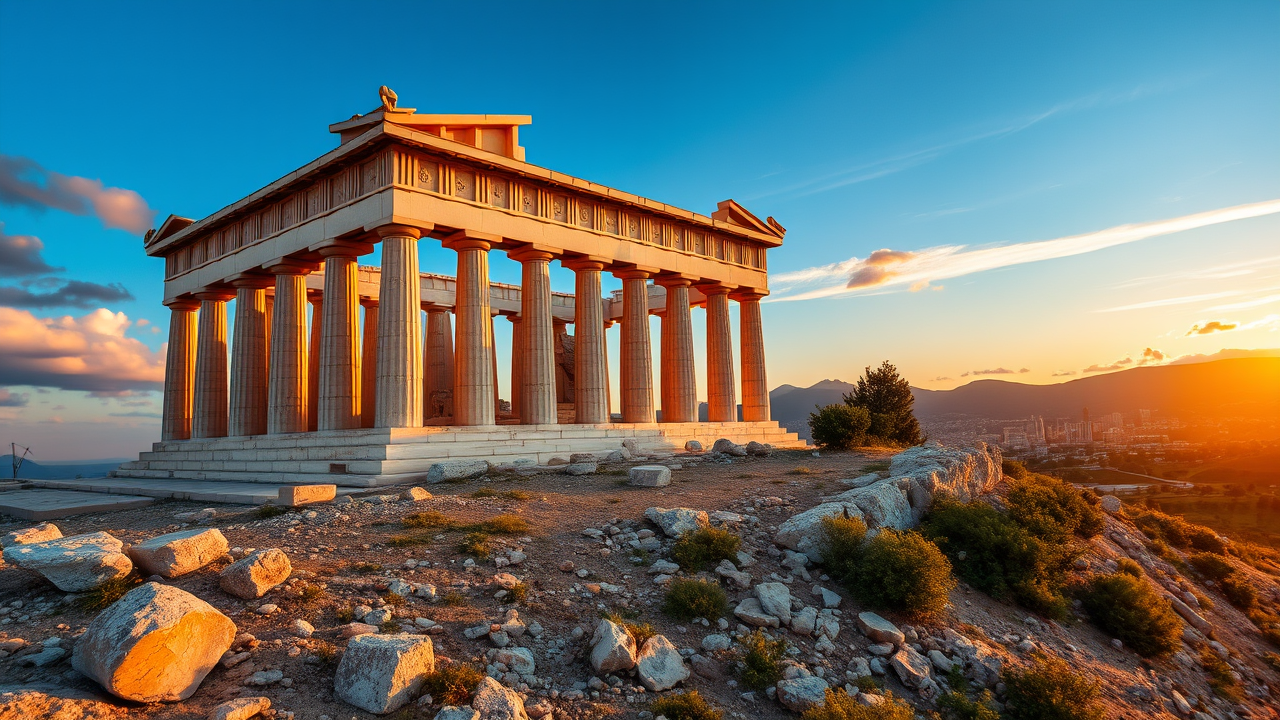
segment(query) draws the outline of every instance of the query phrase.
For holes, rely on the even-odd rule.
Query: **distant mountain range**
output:
[[[22,464],[17,474],[18,479],[41,480],[52,480],[73,479],[77,477],[103,477],[111,470],[115,470],[123,460],[119,459],[94,460],[72,463],[54,463],[40,464],[28,458]],[[0,481],[12,479],[12,454],[0,455]]]
[[[1257,418],[1273,426],[1280,416],[1280,357],[1253,357],[1137,368],[1049,385],[1035,385],[987,379],[975,381],[951,390],[941,391],[913,388],[916,416],[923,421],[949,414],[963,414],[992,419],[1016,419],[1036,415],[1079,418],[1084,407],[1095,417],[1114,412],[1133,414],[1141,408],[1195,420]],[[807,419],[814,406],[842,402],[843,394],[851,391],[854,385],[838,380],[824,380],[806,389],[784,384],[770,393],[773,418],[792,431],[807,437]]]

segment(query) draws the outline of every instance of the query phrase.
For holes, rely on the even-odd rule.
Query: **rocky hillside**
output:
[[[41,526],[2,523],[5,565],[0,568],[0,717],[285,717],[331,719],[389,714],[444,720],[507,720],[614,717],[681,720],[809,715],[810,720],[856,717],[1041,717],[1032,688],[1070,688],[1076,717],[1266,718],[1276,716],[1277,647],[1280,637],[1278,567],[1264,553],[1108,498],[1094,498],[1073,536],[1059,541],[1072,550],[1051,590],[1062,594],[1063,608],[1028,611],[1026,596],[981,593],[983,550],[937,534],[936,518],[946,508],[985,508],[1003,523],[1045,521],[1018,515],[1030,496],[1039,508],[1081,508],[1082,496],[1020,484],[1002,475],[999,450],[923,447],[890,456],[781,452],[723,444],[674,456],[585,458],[547,467],[492,467],[483,477],[293,508],[203,507],[177,502]],[[1158,628],[1173,644],[1157,651],[1093,605],[1084,590],[1114,581],[1178,624]],[[882,598],[928,575],[942,591],[940,607],[927,612]],[[860,584],[846,575],[853,559],[831,554],[835,526],[865,529]],[[872,568],[872,548],[914,547],[919,553],[882,556]]]

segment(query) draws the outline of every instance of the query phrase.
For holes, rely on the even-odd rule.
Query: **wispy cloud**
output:
[[[1022,368],[1016,371],[1002,367],[993,369],[973,370],[961,374],[961,377],[999,375],[1024,374],[1029,373],[1030,369],[1026,368]]]
[[[1226,279],[1257,274],[1260,271],[1280,267],[1280,255],[1278,255],[1218,265],[1206,268],[1195,268],[1156,275],[1133,278],[1112,286],[1120,289],[1158,283],[1164,284],[1174,281],[1196,281]]]
[[[1208,308],[1209,311],[1220,311],[1244,309],[1280,302],[1280,294],[1274,294],[1245,301],[1215,306]]]
[[[52,208],[83,216],[94,215],[108,228],[116,228],[140,235],[150,228],[156,213],[137,192],[116,187],[106,187],[101,180],[66,175],[47,170],[28,158],[0,154],[0,204],[38,209]]]
[[[1089,233],[1047,240],[973,248],[963,245],[942,245],[915,251],[878,250],[864,259],[854,257],[844,261],[775,275],[770,279],[776,290],[772,301],[806,300],[906,288],[916,285],[1010,266],[1074,256],[1154,237],[1212,225],[1268,215],[1280,212],[1280,199],[1223,208],[1165,220],[1123,225]],[[805,290],[800,288],[815,285],[819,287]]]
[[[1164,364],[1174,358],[1161,350],[1146,347],[1136,361],[1132,356],[1127,355],[1123,358],[1110,363],[1094,364],[1082,370],[1084,374],[1103,372],[1108,372],[1139,366]]]
[[[1243,291],[1221,291],[1219,292],[1170,297],[1098,310],[1095,312],[1116,312],[1195,303],[1203,301],[1241,295]]]
[[[1202,324],[1198,323],[1185,333],[1185,336],[1200,335],[1205,335],[1217,332],[1223,332],[1233,330],[1239,327],[1239,323],[1219,321],[1210,321]]]

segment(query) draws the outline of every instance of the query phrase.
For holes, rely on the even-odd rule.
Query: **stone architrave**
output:
[[[623,282],[623,308],[621,354],[621,394],[623,423],[653,423],[655,419],[647,287],[648,272],[640,270],[614,272]]]
[[[382,241],[382,269],[379,299],[378,334],[376,427],[421,427],[423,422],[422,383],[422,335],[418,248],[417,244],[421,231],[417,228],[393,225],[378,228]]]
[[[192,436],[196,438],[214,438],[226,436],[228,427],[228,356],[226,303],[230,295],[224,292],[217,291],[196,294],[201,302],[195,367]]]
[[[198,303],[190,301],[175,301],[168,304],[171,312],[164,387],[161,439],[166,441],[190,439],[192,429],[197,329],[197,313]]]

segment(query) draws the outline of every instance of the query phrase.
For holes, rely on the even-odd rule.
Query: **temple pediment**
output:
[[[781,239],[785,234],[786,230],[770,217],[766,222],[761,220],[734,200],[728,199],[717,204],[717,210],[711,215],[712,219],[727,222],[742,227],[773,235]]]
[[[378,109],[329,126],[329,131],[340,135],[340,145],[349,142],[376,125],[382,123],[397,125],[521,161],[525,160],[525,149],[519,145],[518,128],[532,123],[530,115],[451,114],[419,114],[413,108],[393,109]]]

